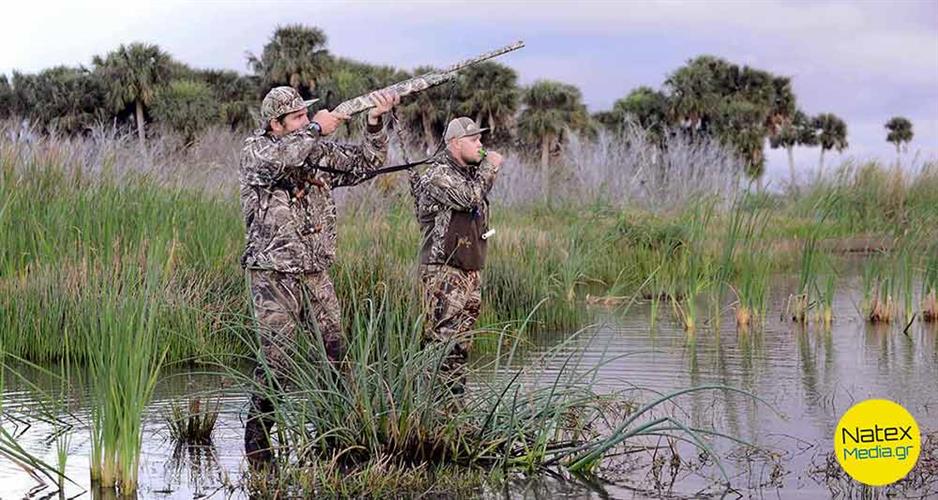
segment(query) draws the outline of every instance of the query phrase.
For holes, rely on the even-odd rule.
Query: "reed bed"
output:
[[[638,150],[616,150],[616,143],[600,138],[598,143],[576,142],[563,169],[569,174],[563,195],[545,205],[537,180],[525,181],[529,168],[513,157],[493,196],[493,227],[497,227],[484,280],[482,325],[519,321],[536,310],[530,329],[573,330],[589,321],[580,303],[586,293],[600,296],[599,303],[628,303],[634,297],[649,299],[656,314],[663,299],[689,331],[701,323],[697,297],[732,286],[741,322],[757,317],[769,273],[797,270],[802,284],[789,301],[794,318],[807,322],[809,309],[823,303],[826,282],[818,282],[825,240],[905,227],[932,227],[938,219],[935,196],[938,174],[935,164],[925,163],[902,175],[874,163],[847,165],[795,197],[745,191],[713,145],[697,150],[675,143],[669,165],[685,162],[688,168],[671,170],[672,178],[656,176]],[[222,323],[249,316],[244,278],[237,264],[244,237],[236,193],[237,136],[214,129],[190,148],[177,148],[171,136],[141,152],[135,139],[99,129],[86,138],[48,137],[6,122],[0,129],[0,267],[0,341],[9,352],[36,361],[61,360],[65,331],[71,332],[74,358],[84,363],[92,343],[79,326],[94,319],[97,293],[92,283],[103,283],[116,262],[133,262],[147,241],[159,240],[174,248],[173,285],[157,290],[156,302],[173,305],[160,310],[157,329],[170,361],[189,359],[201,352],[244,349],[236,333],[214,334]],[[373,183],[337,192],[341,206],[339,256],[333,275],[352,277],[337,289],[342,303],[369,293],[376,284],[400,291],[398,304],[412,309],[417,299],[416,261],[419,235],[403,173],[379,185]],[[631,162],[628,176],[615,178],[616,162]],[[722,167],[710,175],[699,166],[716,159]],[[911,281],[904,278],[901,289],[906,310]],[[655,196],[681,190],[662,205]],[[641,148],[643,143],[638,136],[628,147]],[[353,321],[346,305],[345,323]],[[789,250],[793,241],[802,252]]]
[[[93,288],[100,291],[95,318],[83,326],[84,334],[93,341],[88,353],[89,383],[91,390],[91,484],[104,489],[117,488],[122,496],[136,496],[142,433],[143,415],[150,400],[168,349],[160,343],[158,316],[160,308],[166,305],[156,301],[157,291],[166,286],[162,278],[171,270],[174,254],[164,255],[164,245],[157,241],[142,254],[139,265],[117,265],[106,281],[110,287],[100,285]]]
[[[535,473],[554,468],[586,473],[599,471],[606,456],[640,444],[644,446],[660,435],[673,435],[711,453],[709,437],[733,439],[712,429],[701,429],[682,422],[671,413],[672,403],[683,395],[698,391],[740,391],[723,386],[700,387],[665,395],[645,404],[628,398],[623,394],[601,395],[592,388],[599,366],[586,366],[578,353],[562,354],[563,344],[536,361],[522,365],[516,360],[526,324],[502,328],[491,362],[467,368],[468,385],[465,393],[455,397],[439,367],[451,344],[421,346],[422,324],[400,317],[388,305],[389,293],[355,303],[357,321],[350,327],[348,357],[336,365],[328,362],[321,341],[300,342],[290,357],[292,365],[281,390],[273,390],[236,370],[227,369],[229,375],[253,391],[261,392],[274,401],[277,477],[255,477],[251,487],[269,494],[331,495],[340,493],[382,495],[375,489],[351,492],[344,477],[372,477],[376,470],[413,471],[447,470],[458,477],[489,477],[493,474]],[[236,363],[223,355],[214,361],[222,370]],[[548,376],[543,371],[547,365],[562,366]],[[260,350],[261,368],[267,369]],[[322,471],[343,471],[339,474],[326,474]]]

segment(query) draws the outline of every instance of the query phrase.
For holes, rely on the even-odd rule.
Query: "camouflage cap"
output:
[[[265,124],[273,119],[305,108],[317,101],[319,99],[303,100],[298,91],[292,87],[286,86],[274,87],[269,91],[263,100],[261,107],[261,118]]]
[[[479,128],[473,120],[467,117],[460,117],[453,119],[448,125],[444,137],[444,142],[448,142],[452,139],[456,139],[480,134],[489,128]]]

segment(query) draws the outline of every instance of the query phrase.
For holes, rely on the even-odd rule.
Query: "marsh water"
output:
[[[636,303],[624,308],[590,307],[592,325],[579,333],[535,333],[513,361],[520,364],[546,363],[545,377],[561,367],[566,354],[574,353],[581,369],[602,364],[597,370],[596,388],[604,392],[622,392],[637,400],[650,401],[662,393],[695,386],[724,385],[746,390],[764,400],[760,403],[745,395],[709,390],[681,396],[671,411],[694,427],[712,428],[760,446],[759,451],[748,450],[730,441],[717,439],[715,445],[731,478],[730,497],[821,498],[849,493],[851,484],[828,477],[823,470],[833,446],[833,431],[841,415],[854,403],[871,398],[888,398],[902,405],[915,417],[922,431],[938,430],[938,332],[933,326],[916,321],[904,332],[906,324],[868,325],[858,313],[862,296],[857,278],[842,280],[835,302],[835,320],[829,331],[812,325],[804,328],[785,320],[781,314],[791,283],[776,280],[765,328],[738,332],[729,310],[690,336],[674,321],[664,303],[653,326],[648,303]],[[146,498],[241,498],[247,495],[239,485],[245,465],[241,448],[245,397],[234,388],[225,389],[219,376],[177,370],[167,372],[157,389],[144,426],[144,446],[140,469],[140,496]],[[642,452],[601,481],[548,477],[512,481],[504,490],[479,492],[486,496],[525,498],[651,498],[726,493],[714,464],[685,444],[668,449],[668,465],[655,469],[652,451]],[[165,419],[171,404],[199,391],[212,391],[220,400],[220,413],[212,446],[174,450]],[[3,422],[10,429],[16,428],[21,446],[54,464],[55,444],[45,423],[28,419],[37,400],[21,381],[8,378],[3,396],[4,410],[25,419],[20,422]],[[13,462],[0,457],[0,498],[43,498],[55,492],[55,487],[40,485]],[[80,484],[67,486],[67,497],[92,498],[87,489],[89,440],[87,428],[76,427],[71,434],[67,473]],[[901,491],[903,495],[924,497],[937,492],[926,487]],[[87,408],[73,406],[70,412],[87,422]],[[680,466],[671,469],[670,449],[681,457]],[[76,385],[69,399],[76,400],[83,387]],[[545,360],[543,354],[553,349],[560,355]],[[480,351],[478,359],[491,355]]]

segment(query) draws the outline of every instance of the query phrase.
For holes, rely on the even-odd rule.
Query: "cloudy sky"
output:
[[[337,55],[410,69],[423,64],[441,65],[522,39],[528,46],[499,60],[517,69],[523,84],[546,77],[578,85],[591,112],[606,109],[639,84],[658,88],[669,73],[696,55],[709,54],[792,77],[799,104],[807,113],[833,112],[848,123],[850,147],[843,157],[893,159],[895,150],[885,140],[884,123],[894,114],[911,118],[916,132],[911,151],[921,159],[938,159],[938,0],[776,1],[771,0],[663,1],[496,2],[362,1],[270,2],[239,0],[125,1],[16,3],[0,34],[0,73],[34,72],[56,64],[89,64],[92,55],[104,53],[122,43],[141,41],[156,43],[178,59],[197,67],[225,68],[246,71],[245,52],[259,53],[277,25],[299,23],[321,27],[329,37],[328,48]],[[770,152],[768,173],[775,178],[787,169],[783,153]],[[796,151],[799,168],[815,168],[818,150]]]

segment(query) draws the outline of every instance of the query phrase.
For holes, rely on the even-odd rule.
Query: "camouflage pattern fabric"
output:
[[[241,155],[240,181],[242,214],[246,224],[246,243],[241,265],[247,269],[273,270],[288,273],[322,272],[331,266],[335,258],[336,226],[336,211],[332,188],[354,185],[367,179],[367,174],[383,165],[387,158],[388,136],[384,127],[367,128],[362,146],[342,145],[320,139],[315,128],[306,127],[280,138],[259,131],[245,140]],[[338,173],[315,170],[314,165],[342,171]]]
[[[284,379],[291,365],[289,359],[297,345],[296,336],[298,330],[320,335],[330,361],[338,361],[343,357],[345,343],[341,327],[341,312],[331,279],[326,272],[297,274],[255,270],[249,272],[251,291],[255,317],[259,330],[261,346],[268,365],[278,379]],[[263,376],[262,370],[257,376]]]
[[[449,354],[442,367],[444,371],[458,373],[467,362],[472,340],[468,333],[474,326],[480,312],[481,304],[481,284],[479,271],[468,271],[445,265],[421,265],[420,272],[423,289],[424,309],[426,313],[426,325],[424,336],[426,342],[447,342],[451,339],[456,339],[453,349]]]
[[[444,241],[454,211],[468,212],[477,211],[482,219],[484,225],[488,218],[489,207],[487,196],[497,175],[497,167],[484,159],[478,167],[472,166],[465,167],[458,164],[447,150],[435,159],[428,169],[412,183],[412,191],[416,201],[416,214],[423,233],[424,242],[429,244],[430,250],[428,255],[422,256],[421,264],[446,264],[450,257],[444,250]]]
[[[271,120],[293,112],[305,109],[320,99],[303,100],[298,91],[292,87],[286,86],[274,87],[269,91],[262,102],[261,109],[261,120],[265,124]]]
[[[266,368],[260,364],[255,367],[254,380],[258,386],[281,390],[289,385],[290,371],[293,365],[291,359],[298,344],[296,336],[299,332],[308,332],[321,338],[328,358],[333,362],[341,360],[344,354],[345,342],[341,327],[341,313],[332,282],[327,272],[295,274],[275,271],[251,270],[249,276],[254,312],[259,331],[261,348],[266,362]],[[260,393],[252,393],[250,400],[244,436],[245,451],[252,468],[256,469],[270,464],[273,458],[270,439],[271,429],[274,424],[272,401]]]

